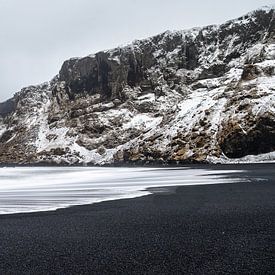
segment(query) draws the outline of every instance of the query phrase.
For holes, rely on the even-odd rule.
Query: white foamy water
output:
[[[54,210],[71,206],[87,204],[116,199],[137,197],[151,194],[146,188],[153,187],[181,186],[186,185],[218,184],[245,181],[244,177],[241,179],[234,177],[226,178],[225,175],[237,173],[242,171],[217,171],[202,169],[175,168],[171,169],[159,168],[101,168],[79,167],[49,167],[29,168],[0,168],[0,214],[21,213]]]

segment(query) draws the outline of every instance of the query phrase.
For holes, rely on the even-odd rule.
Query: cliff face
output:
[[[82,58],[76,58],[65,61],[58,76],[48,83],[23,89],[7,102],[0,104],[0,163],[36,163],[43,162],[75,164],[80,163],[102,164],[118,162],[153,162],[168,163],[192,161],[236,161],[254,159],[248,155],[259,155],[255,159],[275,159],[275,78],[275,13],[273,8],[258,10],[219,26],[211,26],[176,32],[168,32],[118,48]]]

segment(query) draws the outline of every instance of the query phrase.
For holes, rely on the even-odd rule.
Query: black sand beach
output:
[[[23,214],[0,216],[0,274],[274,274],[275,267],[274,261],[275,171],[275,164],[268,165],[248,165],[245,177],[254,178],[251,182],[171,188],[169,193],[155,194],[141,198],[113,201],[44,213]]]

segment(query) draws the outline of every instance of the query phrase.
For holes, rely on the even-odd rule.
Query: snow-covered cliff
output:
[[[143,40],[134,42],[130,45],[102,52],[82,58],[74,58],[64,62],[58,76],[48,83],[24,88],[10,100],[0,105],[0,163],[55,163],[70,164],[87,163],[91,164],[128,163],[141,163],[150,162],[157,163],[212,162],[226,162],[275,160],[275,12],[273,8],[262,8],[237,19],[229,21],[224,24],[175,32],[168,32]]]

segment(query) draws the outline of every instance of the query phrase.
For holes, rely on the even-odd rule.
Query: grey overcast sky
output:
[[[275,0],[161,0],[0,0],[0,102],[10,97],[22,87],[47,81],[57,74],[64,60],[77,56],[82,56],[130,42],[135,39],[145,38],[167,30],[179,30],[197,26],[222,23],[227,20],[240,16],[250,11],[265,5],[275,5]]]

